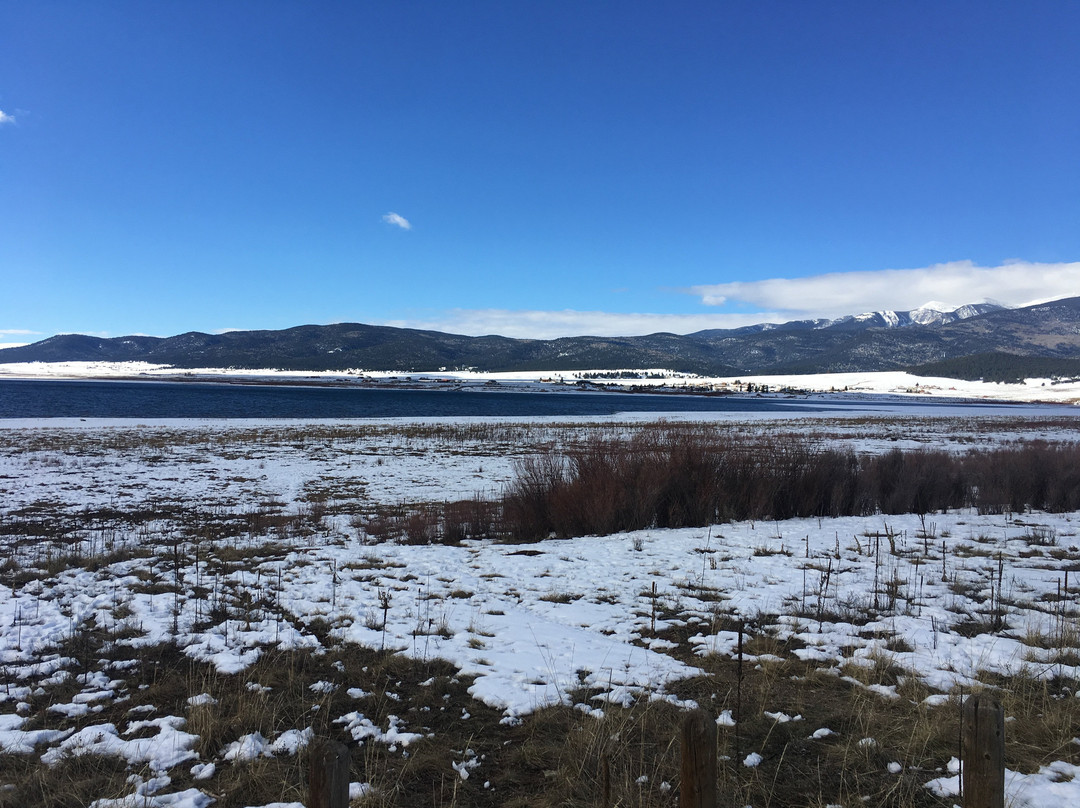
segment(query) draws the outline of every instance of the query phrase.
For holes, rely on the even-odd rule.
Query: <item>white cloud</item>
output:
[[[826,274],[802,278],[784,278],[695,286],[686,291],[700,297],[705,305],[719,306],[735,302],[757,307],[779,314],[783,320],[833,317],[887,309],[902,311],[916,308],[930,301],[940,301],[952,308],[989,299],[1011,306],[1020,306],[1080,294],[1080,263],[1038,263],[1011,261],[996,267],[980,267],[969,261],[959,261],[920,268]]]
[[[757,310],[750,312],[663,314],[565,310],[453,309],[420,316],[370,321],[376,324],[438,331],[475,336],[493,334],[512,337],[546,339],[568,336],[630,336],[664,332],[686,334],[707,329],[728,329],[763,323],[780,323],[801,319],[832,318],[878,310],[910,310],[934,301],[944,310],[989,299],[1009,306],[1022,306],[1080,294],[1080,262],[1047,264],[1013,261],[994,267],[980,267],[967,260],[923,268],[827,274],[804,278],[776,279],[699,286],[686,290],[711,307],[737,302]]]
[[[41,332],[25,329],[7,328],[9,329],[0,329],[0,337],[5,336],[9,337],[38,336]],[[17,342],[13,341],[0,341],[0,349],[20,347],[30,344],[30,342],[22,341]]]
[[[412,230],[412,225],[408,220],[402,216],[394,212],[389,212],[382,217],[382,220],[387,223],[398,227],[405,230]]]
[[[549,311],[493,309],[454,309],[426,317],[374,320],[370,322],[380,325],[438,331],[475,336],[496,334],[509,337],[543,339],[571,336],[630,336],[666,332],[685,334],[701,330],[735,328],[767,321],[780,322],[766,313],[744,314],[685,314],[619,313],[569,310]]]
[[[13,124],[16,122],[16,118],[14,116],[4,112],[3,110],[0,110],[0,125],[7,124]]]

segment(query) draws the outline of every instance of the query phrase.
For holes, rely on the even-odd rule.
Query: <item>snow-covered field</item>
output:
[[[212,368],[179,370],[171,366],[136,362],[30,362],[0,364],[0,378],[109,379],[119,378],[229,380],[352,382],[397,379],[427,380],[448,379],[467,384],[495,381],[503,385],[520,385],[550,387],[587,379],[599,385],[613,386],[726,389],[749,383],[775,390],[787,387],[816,392],[838,392],[1029,402],[1040,402],[1073,405],[1080,404],[1080,381],[1057,381],[1039,378],[1026,379],[1022,384],[968,381],[939,377],[923,377],[900,371],[795,375],[760,375],[733,377],[704,377],[661,369],[640,372],[654,378],[626,379],[602,378],[617,371],[583,371],[575,373],[558,371],[483,372],[465,371],[444,371],[436,373],[408,373],[400,371],[321,371],[243,370]]]
[[[495,496],[514,474],[514,461],[542,445],[627,433],[648,423],[615,417],[566,421],[292,422],[9,422],[0,424],[0,674],[0,805],[4,803],[5,759],[28,758],[47,768],[80,755],[118,757],[133,768],[127,794],[100,794],[97,806],[205,806],[221,795],[215,777],[238,761],[295,754],[312,736],[314,720],[272,736],[244,733],[207,752],[190,713],[215,700],[206,691],[191,691],[187,714],[140,703],[118,724],[125,702],[140,700],[127,677],[143,649],[174,644],[186,659],[207,664],[220,675],[241,677],[274,649],[298,649],[316,655],[353,643],[419,660],[446,659],[470,682],[468,693],[512,727],[546,706],[565,703],[598,717],[611,705],[643,699],[712,710],[722,731],[730,731],[731,706],[721,695],[706,704],[682,694],[679,683],[702,676],[704,660],[736,656],[741,621],[749,634],[790,649],[789,656],[887,702],[909,698],[908,678],[926,690],[925,709],[1001,677],[1018,676],[1080,688],[1077,618],[1080,613],[1080,513],[943,514],[749,522],[512,545],[482,539],[455,546],[372,543],[365,521],[382,508]],[[851,444],[861,451],[925,447],[958,450],[1025,440],[1080,440],[1080,416],[1030,406],[1007,417],[907,415],[771,420],[696,416],[739,434],[800,430],[832,445]],[[1009,774],[1011,804],[1050,808],[1080,804],[1080,737],[1067,748],[1045,749],[1043,770]],[[355,709],[329,717],[358,743],[382,744],[402,755],[431,732],[423,715],[405,705],[381,724],[365,715],[365,693],[347,680],[315,683],[327,692],[355,690]],[[492,777],[479,757],[462,753],[446,765],[450,777]],[[955,762],[941,759],[939,776],[921,776],[930,792],[946,796],[956,790]],[[98,655],[81,659],[70,648],[81,631],[108,636]],[[884,658],[902,677],[878,681],[852,671],[879,669]],[[807,726],[805,735],[825,739],[840,728]],[[372,785],[356,781],[354,797],[371,798]],[[889,761],[890,774],[904,777],[907,761]],[[769,665],[769,654],[747,655],[747,663]]]

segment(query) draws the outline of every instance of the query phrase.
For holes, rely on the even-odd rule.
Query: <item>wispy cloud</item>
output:
[[[688,292],[700,297],[704,304],[714,306],[741,304],[761,308],[785,320],[840,316],[884,309],[909,310],[935,300],[950,308],[989,299],[1008,305],[1021,306],[1080,293],[1080,263],[1037,263],[1013,261],[994,267],[977,266],[972,261],[959,261],[922,268],[826,274],[802,278],[777,278],[758,281],[724,283],[691,287]],[[764,311],[756,316],[764,322]]]
[[[13,124],[16,122],[16,118],[14,116],[4,112],[3,110],[0,110],[0,125],[9,124]]]
[[[404,217],[394,212],[389,212],[382,217],[382,220],[387,223],[405,230],[411,230],[413,225]]]
[[[0,337],[39,336],[41,332],[25,329],[8,328],[6,329],[0,329]],[[19,347],[29,344],[27,341],[8,341],[0,340],[0,349]]]
[[[496,335],[521,338],[544,339],[585,335],[606,337],[631,336],[665,332],[684,334],[707,329],[739,327],[763,322],[769,317],[764,314],[686,314],[618,313],[595,311],[561,310],[454,309],[432,315],[371,321],[381,325],[439,331],[473,336]]]

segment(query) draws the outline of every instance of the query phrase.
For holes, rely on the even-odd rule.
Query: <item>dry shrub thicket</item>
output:
[[[883,454],[858,454],[851,449],[823,447],[796,437],[751,440],[700,431],[659,430],[639,432],[623,440],[596,440],[564,450],[550,448],[523,458],[516,463],[515,478],[497,503],[488,505],[479,500],[447,504],[441,512],[428,508],[425,532],[401,529],[408,539],[452,541],[491,534],[517,540],[604,534],[655,527],[689,527],[728,521],[914,513],[919,514],[973,507],[981,513],[1022,512],[1031,508],[1055,513],[1080,509],[1080,445],[1033,442],[1017,446],[956,453],[938,450],[890,451]]]

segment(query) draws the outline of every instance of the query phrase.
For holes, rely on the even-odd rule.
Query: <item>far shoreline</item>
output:
[[[748,375],[737,377],[705,377],[663,369],[621,369],[501,371],[451,370],[426,371],[306,370],[215,368],[181,368],[137,362],[37,362],[0,364],[0,381],[107,381],[137,383],[170,383],[355,389],[528,392],[687,395],[720,398],[745,395],[791,399],[817,397],[843,400],[888,398],[949,400],[970,403],[1080,405],[1080,381],[1030,379],[1014,384],[916,376],[904,371],[775,375]]]

